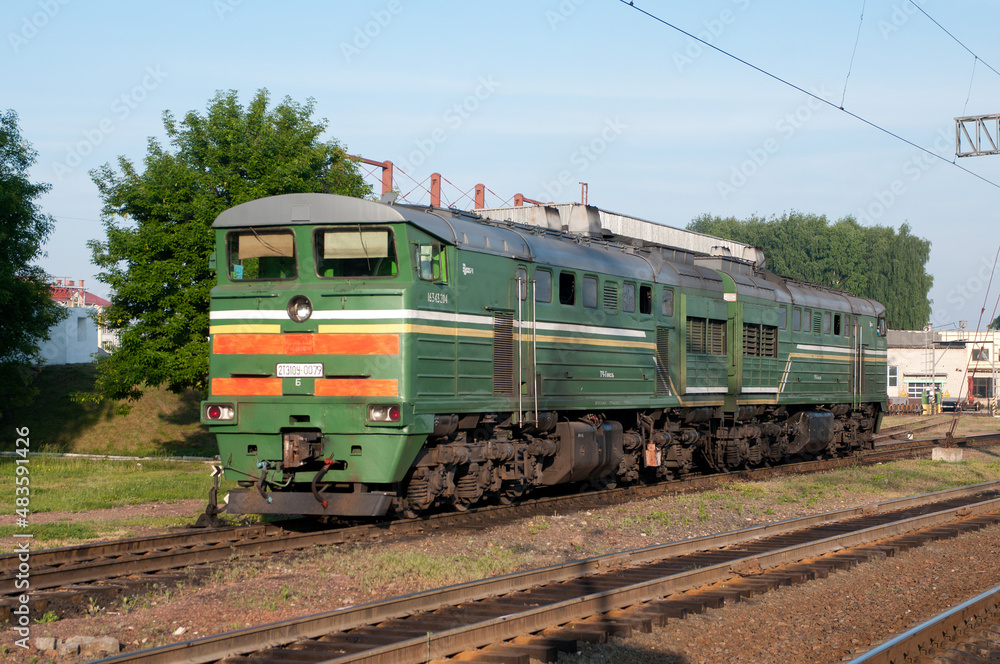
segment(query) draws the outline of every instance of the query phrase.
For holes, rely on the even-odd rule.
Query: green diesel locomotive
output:
[[[779,277],[746,260],[712,256],[609,234],[585,234],[486,219],[464,211],[388,204],[328,194],[291,194],[255,200],[229,209],[216,219],[218,284],[211,292],[210,398],[202,404],[202,420],[217,436],[225,476],[240,483],[228,496],[228,512],[342,516],[413,515],[439,505],[462,509],[485,500],[511,501],[537,487],[574,483],[600,487],[671,477],[698,469],[719,471],[849,453],[870,446],[886,406],[886,337],[883,305],[842,292]]]

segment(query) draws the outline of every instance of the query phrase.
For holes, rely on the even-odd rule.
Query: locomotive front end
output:
[[[390,509],[396,483],[401,481],[426,437],[428,425],[415,415],[406,399],[399,317],[412,271],[406,243],[406,224],[387,207],[356,199],[319,195],[285,195],[251,202],[226,211],[216,220],[218,284],[211,293],[210,397],[202,404],[201,419],[217,437],[224,475],[240,485],[228,497],[228,513],[274,513],[337,516],[378,516]]]

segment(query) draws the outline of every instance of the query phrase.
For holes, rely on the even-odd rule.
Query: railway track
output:
[[[650,630],[652,625],[780,586],[816,578],[900,550],[1000,522],[1000,481],[987,484],[817,515],[742,530],[624,552],[464,584],[128,654],[105,660],[109,663],[224,662],[228,664],[266,664],[282,662],[358,662],[403,664],[452,657],[465,661],[526,661],[527,657],[551,661],[558,651],[576,651],[578,641],[604,641],[608,635]]]
[[[494,525],[503,519],[516,519],[623,503],[669,492],[688,492],[708,489],[733,479],[763,479],[780,474],[816,472],[861,462],[877,463],[921,453],[939,441],[891,441],[864,455],[749,470],[721,475],[689,476],[666,483],[632,486],[601,492],[533,498],[511,506],[489,506],[463,513],[443,513],[417,519],[391,521],[318,530],[314,521],[304,521],[193,531],[31,552],[31,610],[40,614],[52,608],[62,612],[84,605],[87,598],[129,593],[154,584],[170,583],[189,578],[190,571],[213,563],[219,564],[240,556],[268,555],[392,535],[411,535],[434,530],[473,528]],[[0,621],[10,618],[17,593],[14,573],[20,562],[15,554],[0,556]],[[965,442],[984,444],[1000,439],[999,434]]]
[[[992,662],[1000,663],[1000,586],[997,586],[926,621],[849,662],[849,664],[899,664],[906,662],[917,664],[931,664],[935,662],[951,662],[955,664],[984,664]]]

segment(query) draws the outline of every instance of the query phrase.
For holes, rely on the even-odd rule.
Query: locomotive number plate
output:
[[[321,363],[279,363],[277,366],[277,375],[279,378],[292,377],[296,378],[305,377],[321,378],[324,374],[324,365]]]

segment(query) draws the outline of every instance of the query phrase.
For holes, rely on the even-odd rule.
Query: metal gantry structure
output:
[[[955,118],[956,126],[956,157],[995,155],[1000,153],[1000,114],[959,117]]]

